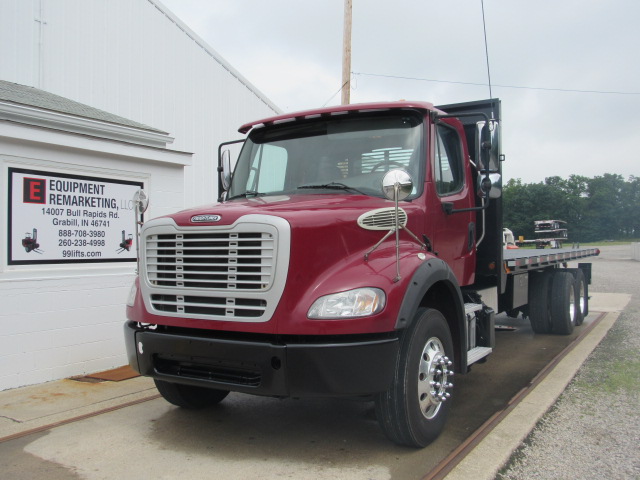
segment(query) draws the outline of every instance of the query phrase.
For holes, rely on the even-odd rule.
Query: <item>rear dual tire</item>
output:
[[[575,295],[575,280],[571,273],[563,271],[559,271],[554,273],[552,281],[550,303],[551,322],[552,326],[552,332],[561,335],[568,335],[572,333],[576,324],[576,317],[578,310]]]
[[[543,272],[539,273],[534,273],[530,275],[529,293],[529,318],[531,325],[533,331],[538,334],[544,334],[551,333],[550,293],[551,287],[552,274],[548,272]]]
[[[529,300],[529,317],[533,332],[540,334],[553,333],[561,335],[568,335],[572,333],[575,326],[581,325],[588,312],[588,288],[584,274],[581,269],[565,269],[538,273],[530,275]]]
[[[577,307],[575,321],[575,325],[578,326],[582,324],[589,312],[588,299],[589,301],[588,290],[588,285],[583,271],[579,268],[574,268],[570,269],[565,269],[565,271],[572,274],[574,278],[576,306]]]

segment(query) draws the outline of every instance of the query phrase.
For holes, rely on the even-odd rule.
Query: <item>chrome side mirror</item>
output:
[[[496,173],[489,174],[491,181],[492,187],[489,193],[489,198],[493,199],[497,199],[501,197],[502,193],[502,179],[500,174]]]
[[[400,169],[395,169],[386,173],[382,180],[382,192],[387,199],[395,201],[401,201],[407,198],[411,193],[413,189],[413,182],[409,173]]]
[[[234,145],[244,144],[245,139],[238,140],[221,143],[218,147],[218,163],[217,167],[218,177],[218,201],[222,202],[224,199],[224,192],[229,190],[231,184],[232,176],[231,151],[226,147]]]
[[[223,189],[226,191],[229,189],[231,181],[231,165],[230,150],[227,149],[222,152],[221,159],[222,169],[220,172],[220,177]]]
[[[502,191],[502,179],[500,174],[496,173],[491,173],[488,177],[483,174],[478,174],[477,189],[478,196],[481,198],[497,199],[501,197]]]
[[[396,266],[396,276],[392,281],[397,282],[401,279],[400,270],[400,242],[399,238],[400,230],[406,231],[420,246],[426,250],[427,246],[420,241],[407,227],[401,224],[399,217],[399,207],[398,202],[407,198],[411,193],[413,189],[413,182],[409,173],[401,169],[395,169],[386,173],[382,180],[382,192],[387,199],[394,201],[395,205],[395,214],[394,225],[386,235],[371,249],[365,255],[365,261],[367,261],[371,253],[375,250],[390,236],[395,234]]]
[[[143,224],[143,213],[147,210],[149,203],[149,198],[147,194],[144,190],[140,189],[134,193],[133,200],[136,214],[135,221],[135,230],[136,262],[136,275],[140,270],[140,229]]]
[[[483,136],[483,129],[485,125],[485,121],[480,121],[476,123],[477,132],[476,137],[476,158],[478,165],[478,169],[484,171],[487,167],[492,172],[498,172],[501,159],[500,156],[500,126],[498,122],[492,119],[489,123],[489,130]],[[485,166],[481,160],[483,157],[483,150],[484,151],[489,164]],[[483,145],[483,142],[487,142],[489,145]]]
[[[141,215],[147,210],[149,203],[149,199],[147,194],[144,190],[140,189],[133,195],[133,200],[137,216]]]

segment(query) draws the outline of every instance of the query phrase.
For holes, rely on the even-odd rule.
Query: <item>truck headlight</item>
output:
[[[127,300],[126,304],[131,307],[133,307],[135,302],[135,300],[137,293],[137,289],[136,282],[134,281],[130,289]]]
[[[386,299],[385,294],[380,288],[361,288],[329,295],[321,297],[314,302],[308,312],[308,318],[315,319],[346,318],[367,316],[375,314],[379,312],[384,308]]]

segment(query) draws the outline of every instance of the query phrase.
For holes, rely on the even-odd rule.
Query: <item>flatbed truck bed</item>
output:
[[[564,248],[560,249],[515,249],[505,250],[503,254],[503,258],[505,269],[507,273],[515,273],[534,270],[563,264],[570,261],[599,255],[600,251],[596,248]]]

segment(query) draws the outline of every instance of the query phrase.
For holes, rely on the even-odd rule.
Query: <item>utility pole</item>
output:
[[[350,103],[350,87],[351,65],[351,36],[352,14],[352,0],[344,0],[344,19],[343,42],[342,80],[342,85],[341,104],[346,105]]]
[[[38,69],[37,88],[43,89],[44,87],[44,27],[48,23],[44,20],[43,9],[43,0],[39,0],[39,11],[38,18],[33,19],[38,23],[38,63],[37,61]]]

